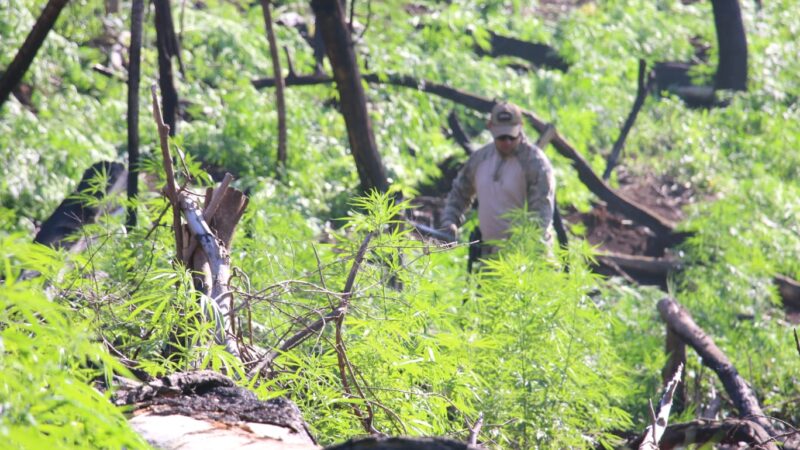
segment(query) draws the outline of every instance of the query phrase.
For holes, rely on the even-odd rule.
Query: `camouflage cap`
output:
[[[488,128],[492,134],[492,136],[496,138],[503,135],[516,136],[520,134],[522,127],[522,117],[520,109],[516,105],[506,102],[502,102],[495,105],[492,110]]]

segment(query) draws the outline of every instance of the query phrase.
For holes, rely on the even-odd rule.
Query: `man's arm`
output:
[[[474,182],[474,175],[476,162],[474,154],[459,172],[453,183],[452,187],[447,197],[443,215],[442,228],[451,228],[451,225],[459,226],[463,224],[464,220],[464,213],[471,205],[476,194]]]
[[[530,158],[526,167],[527,179],[527,194],[528,210],[536,214],[538,221],[544,232],[548,230],[552,224],[553,219],[555,191],[555,179],[553,170],[551,164],[542,151],[534,147],[530,154]]]

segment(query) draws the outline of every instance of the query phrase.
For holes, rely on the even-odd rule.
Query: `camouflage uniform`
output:
[[[443,227],[449,227],[452,223],[459,227],[464,221],[464,212],[472,205],[474,198],[479,197],[478,210],[484,240],[502,239],[507,237],[508,220],[499,216],[512,209],[523,208],[526,202],[529,210],[544,232],[544,240],[548,245],[552,245],[552,223],[554,207],[555,179],[551,164],[543,151],[528,141],[522,133],[520,142],[512,154],[505,158],[500,155],[493,142],[486,145],[471,156],[456,178],[447,199],[443,217]],[[503,188],[492,183],[507,183]]]

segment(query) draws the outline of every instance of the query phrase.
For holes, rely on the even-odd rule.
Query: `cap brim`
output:
[[[522,125],[494,125],[489,129],[493,137],[496,138],[500,136],[506,135],[515,137],[519,135],[521,131]]]

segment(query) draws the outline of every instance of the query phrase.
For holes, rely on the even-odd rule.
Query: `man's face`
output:
[[[502,135],[495,138],[494,139],[495,146],[499,153],[504,157],[511,155],[518,145],[520,140],[520,135],[514,136],[506,135]]]

